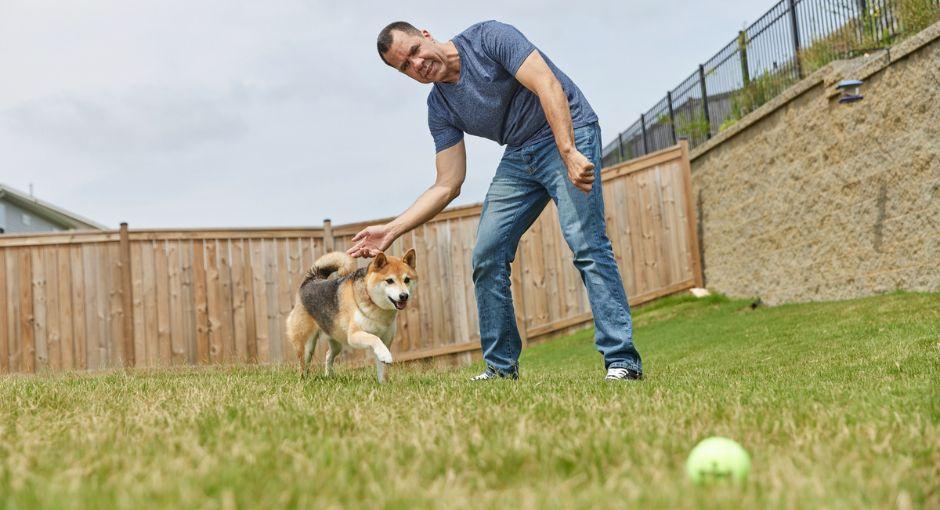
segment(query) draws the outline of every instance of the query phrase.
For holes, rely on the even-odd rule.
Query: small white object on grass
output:
[[[694,296],[700,298],[705,297],[710,295],[710,293],[707,289],[703,288],[692,288],[690,291]]]

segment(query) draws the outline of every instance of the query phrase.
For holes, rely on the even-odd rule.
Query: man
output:
[[[603,354],[608,380],[641,379],[641,359],[632,342],[632,325],[629,307],[605,227],[601,181],[594,172],[601,164],[601,141],[597,117],[577,86],[514,27],[494,21],[475,24],[449,41],[440,43],[427,32],[402,21],[390,24],[379,33],[377,47],[383,62],[421,83],[434,83],[427,100],[429,126],[436,148],[437,180],[411,207],[387,224],[367,227],[353,238],[354,246],[348,250],[349,255],[370,257],[387,248],[396,238],[431,219],[459,195],[467,167],[463,133],[481,136],[507,146],[485,199],[472,259],[485,371],[472,379],[517,378],[521,342],[515,319],[510,290],[510,267],[520,238],[540,214],[550,198],[556,202],[563,233],[588,292],[596,328],[596,347]]]

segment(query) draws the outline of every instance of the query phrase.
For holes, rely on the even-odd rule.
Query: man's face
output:
[[[425,29],[419,34],[410,34],[397,30],[392,32],[393,36],[393,41],[384,57],[389,64],[420,83],[429,83],[441,81],[446,74],[447,66],[444,52],[440,46]]]

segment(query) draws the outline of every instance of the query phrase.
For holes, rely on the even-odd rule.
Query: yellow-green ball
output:
[[[698,485],[707,485],[725,483],[744,484],[750,468],[750,458],[746,450],[738,443],[730,439],[722,437],[712,437],[704,440],[694,447],[689,456],[686,463],[686,471],[691,480]]]

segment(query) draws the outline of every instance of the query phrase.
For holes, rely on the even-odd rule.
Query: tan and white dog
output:
[[[303,378],[307,375],[311,359],[319,337],[326,337],[329,341],[325,372],[327,376],[332,375],[334,360],[346,344],[354,348],[370,349],[375,355],[378,381],[385,382],[385,365],[393,361],[389,347],[395,335],[397,312],[405,308],[414,291],[417,276],[415,269],[415,252],[412,248],[401,259],[379,253],[367,268],[356,270],[353,258],[343,252],[332,252],[321,256],[307,273],[299,291],[297,301],[287,320],[287,335],[296,350]]]

